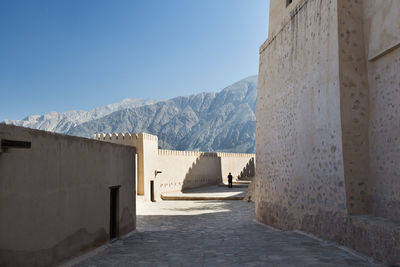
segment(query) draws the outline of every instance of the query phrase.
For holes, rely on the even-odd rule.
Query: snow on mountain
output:
[[[88,137],[95,133],[146,132],[159,136],[159,147],[166,149],[211,151],[254,152],[256,119],[255,113],[257,90],[257,76],[251,76],[232,85],[217,93],[204,93],[188,96],[179,97],[149,105],[117,111],[99,119],[88,121],[70,129],[67,133],[73,135],[86,136]]]
[[[61,113],[54,112],[40,116],[30,116],[20,121],[4,121],[8,123],[78,136],[89,137],[96,133],[145,132],[159,136],[159,147],[165,149],[239,152],[252,153],[255,149],[255,140],[256,118],[255,114],[257,93],[257,76],[251,76],[227,87],[218,93],[203,93],[194,95],[177,97],[166,101],[161,101],[133,99],[89,111],[72,111]]]
[[[44,115],[31,115],[22,120],[5,120],[4,123],[20,126],[43,130],[60,133],[66,133],[72,128],[82,123],[95,119],[101,118],[111,113],[119,110],[141,106],[156,103],[158,100],[148,100],[137,98],[139,99],[124,99],[122,102],[111,104],[88,111],[77,111],[75,110],[58,113],[54,111]]]

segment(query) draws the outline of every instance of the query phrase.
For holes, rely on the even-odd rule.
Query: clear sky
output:
[[[218,91],[232,83],[258,72],[258,47],[267,39],[269,0],[54,0],[0,0],[0,121],[7,119],[21,119],[28,115],[43,114],[53,111],[61,112],[74,109],[86,110],[123,100],[125,98],[144,98],[167,99],[182,95],[188,95],[205,91]]]

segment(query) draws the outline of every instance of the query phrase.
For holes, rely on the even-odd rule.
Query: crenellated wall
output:
[[[93,139],[104,141],[132,146],[136,146],[137,145],[138,135],[134,134],[127,133],[123,133],[115,134],[116,133],[111,134],[107,133],[107,134],[102,133],[100,134],[95,134],[93,137]]]
[[[162,193],[175,192],[181,191],[186,189],[209,185],[214,185],[223,182],[227,182],[227,177],[230,171],[234,177],[238,179],[251,179],[255,173],[255,154],[235,153],[210,152],[164,150],[158,148],[158,140],[157,136],[145,133],[137,134],[97,134],[92,137],[98,140],[127,145],[135,146],[137,150],[138,168],[138,194],[143,195],[147,201],[151,198],[150,184],[152,180],[154,183],[154,196],[157,201]]]

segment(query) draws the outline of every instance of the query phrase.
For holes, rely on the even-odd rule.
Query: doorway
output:
[[[118,237],[118,217],[119,197],[119,187],[121,186],[112,186],[114,187],[110,187],[110,228],[109,230],[110,240]]]
[[[150,181],[150,196],[151,202],[155,202],[154,189],[154,181],[152,181],[154,180]]]

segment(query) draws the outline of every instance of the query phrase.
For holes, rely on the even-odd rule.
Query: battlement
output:
[[[216,157],[218,156],[217,153],[213,152],[209,152],[193,151],[185,151],[171,150],[167,150],[159,149],[158,151],[158,155],[161,156],[179,156],[198,157]]]
[[[100,134],[95,134],[93,135],[93,139],[99,140],[102,141],[107,141],[126,140],[137,140],[138,137],[137,134],[133,133],[132,134],[128,133],[117,133],[119,134],[113,133],[114,134],[106,133],[98,133]]]
[[[244,158],[255,157],[255,154],[247,153],[239,153],[219,152],[212,152],[192,151],[187,151],[169,150],[159,149],[158,151],[158,155],[163,156],[181,156],[210,157],[225,157]]]
[[[141,139],[151,141],[158,142],[158,136],[147,133],[142,132],[138,134],[134,133],[101,133],[93,135],[93,139],[115,143],[125,144],[129,141],[133,141],[133,144],[137,144],[137,140]],[[170,150],[164,149],[158,149],[158,156],[177,156],[208,157],[227,157],[244,158],[255,157],[255,154],[243,153],[216,152],[189,151]]]
[[[138,134],[139,138],[141,137],[143,140],[156,141],[158,142],[158,137],[156,135],[152,135],[147,133],[142,132]]]
[[[217,156],[220,157],[227,157],[244,158],[255,157],[255,154],[251,153],[237,153],[221,152],[217,152]]]
[[[125,145],[132,146],[136,147],[137,145],[138,135],[134,133],[130,134],[131,133],[111,133],[113,134],[107,133],[99,133],[101,134],[97,134],[93,135],[93,139],[95,139],[101,141],[109,142],[119,144]]]

